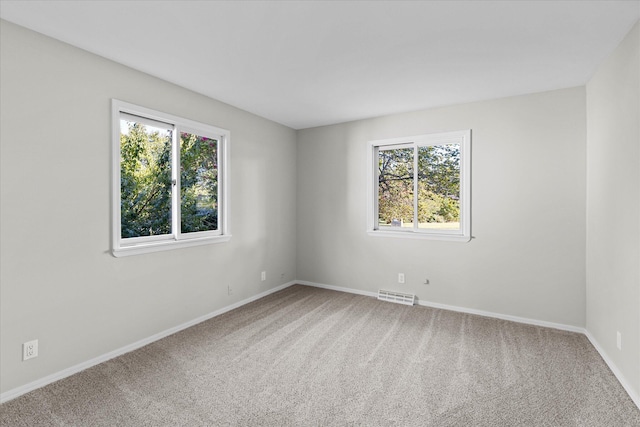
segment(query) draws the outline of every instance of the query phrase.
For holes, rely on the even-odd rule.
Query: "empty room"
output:
[[[0,426],[640,426],[640,1],[0,1]]]

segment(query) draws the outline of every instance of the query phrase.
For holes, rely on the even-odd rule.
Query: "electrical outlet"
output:
[[[34,358],[38,356],[38,340],[32,340],[34,341],[25,342],[23,345],[23,361],[25,361],[29,359]]]
[[[398,273],[398,283],[402,284],[405,283],[405,277],[404,273]]]
[[[266,279],[266,271],[262,271],[261,274],[261,281],[265,281]]]
[[[621,334],[618,330],[617,332],[617,346],[618,350],[621,350],[622,343],[621,340]]]
[[[232,285],[228,285],[228,295],[232,295],[233,294],[233,290],[231,286]]]

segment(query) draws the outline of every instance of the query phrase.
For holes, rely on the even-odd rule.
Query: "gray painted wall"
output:
[[[1,139],[1,352],[2,392],[104,354],[295,279],[296,221],[296,132],[288,128],[22,28],[2,20],[0,41]],[[110,253],[111,97],[228,129],[231,133],[231,229],[233,236],[231,242],[115,259]],[[22,363],[21,343],[38,338],[40,357]],[[267,282],[260,282],[261,270],[267,270]],[[234,287],[234,295],[227,295],[227,285]]]
[[[415,293],[421,300],[581,327],[585,324],[585,88],[581,87],[409,113],[298,131],[298,279],[323,284],[374,292],[380,288]],[[472,242],[465,243],[370,237],[366,233],[366,173],[367,141],[471,128],[472,136]],[[398,284],[396,275],[401,272],[406,274],[406,284]],[[422,285],[426,277],[431,285]]]
[[[587,85],[587,315],[587,329],[610,359],[614,362],[636,393],[640,397],[640,30],[638,22],[619,46],[601,66]],[[618,330],[622,335],[622,350],[617,350],[616,335]]]

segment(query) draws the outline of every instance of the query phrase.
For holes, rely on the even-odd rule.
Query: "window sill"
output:
[[[430,240],[449,241],[465,243],[471,241],[471,236],[465,235],[442,234],[430,233],[421,233],[410,231],[404,231],[402,232],[398,231],[376,230],[370,230],[366,232],[369,236],[376,237],[398,238],[411,239]]]
[[[148,253],[170,250],[181,248],[228,242],[231,239],[232,235],[224,235],[218,236],[197,238],[180,240],[167,240],[145,243],[141,243],[128,246],[123,246],[119,248],[114,248],[112,251],[113,256],[118,257],[123,257]]]

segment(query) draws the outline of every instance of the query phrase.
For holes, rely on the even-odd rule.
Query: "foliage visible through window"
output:
[[[217,153],[218,141],[213,139],[186,132],[180,132],[181,192],[181,229],[182,233],[186,233],[218,229],[218,213],[217,209],[218,191],[218,168]]]
[[[379,170],[378,179],[378,214],[380,226],[390,226],[413,227],[416,214],[419,228],[428,229],[460,229],[460,144],[446,144],[448,145],[392,149],[380,149],[378,157]],[[417,151],[417,177],[414,166]],[[414,209],[417,197],[417,212]],[[417,183],[417,194],[414,188]]]
[[[221,166],[223,143],[229,132],[215,128],[167,115],[166,122],[156,115],[149,117],[118,109],[119,131],[119,145],[117,149],[119,164],[119,223],[114,243],[114,254],[120,249],[142,244],[147,246],[151,243],[157,246],[194,237],[221,236],[224,230],[221,223],[222,205]]]
[[[126,238],[167,234],[171,234],[171,213],[172,177],[171,172],[172,130],[156,128],[132,121],[121,119],[120,152],[121,212],[121,237]]]
[[[375,220],[369,230],[412,232],[442,236],[469,237],[469,189],[463,186],[469,186],[468,156],[470,131],[449,133],[371,142],[375,166],[374,211]]]

